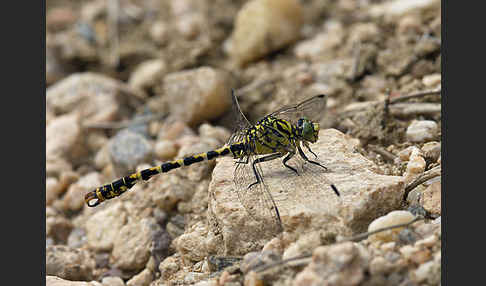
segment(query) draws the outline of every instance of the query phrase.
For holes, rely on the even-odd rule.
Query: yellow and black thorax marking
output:
[[[247,147],[248,153],[260,155],[280,152],[285,153],[295,144],[298,137],[296,126],[285,120],[267,116],[258,122],[251,128],[249,128],[245,139],[245,144]]]

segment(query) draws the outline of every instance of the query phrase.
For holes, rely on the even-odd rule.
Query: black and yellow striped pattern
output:
[[[296,127],[286,120],[274,118],[274,117],[269,116],[264,118],[254,126],[248,130],[248,134],[245,141],[249,145],[251,153],[260,155],[281,152],[287,152],[289,147],[295,144],[295,141],[298,135],[296,131]]]
[[[132,187],[139,181],[146,181],[155,175],[168,172],[179,167],[186,166],[206,160],[211,160],[221,156],[233,155],[236,158],[240,158],[245,151],[245,144],[242,142],[237,143],[214,150],[186,157],[182,159],[166,162],[159,166],[148,168],[117,180],[111,183],[98,188],[90,192],[85,195],[85,200],[88,206],[93,207],[98,205],[105,200],[119,196]]]

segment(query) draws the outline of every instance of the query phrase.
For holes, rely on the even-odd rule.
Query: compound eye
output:
[[[304,121],[303,123],[303,127],[302,134],[304,138],[309,138],[309,136],[312,136],[313,130],[313,126],[308,121]]]

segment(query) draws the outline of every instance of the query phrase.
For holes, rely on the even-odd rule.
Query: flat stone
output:
[[[300,235],[312,231],[321,231],[344,235],[365,231],[368,224],[385,211],[391,211],[399,207],[404,190],[403,177],[384,175],[376,165],[355,151],[356,141],[333,128],[320,131],[319,141],[310,146],[328,170],[323,175],[335,184],[340,193],[338,198],[329,185],[324,182],[322,171],[311,170],[320,173],[313,177],[311,172],[305,172],[298,176],[282,166],[281,159],[262,163],[265,181],[277,205],[286,232]],[[213,178],[209,187],[209,204],[208,211],[210,230],[206,241],[209,253],[214,252],[223,255],[243,255],[251,251],[259,250],[269,240],[275,236],[275,228],[271,221],[263,219],[259,221],[251,218],[239,201],[234,189],[233,179],[234,161],[230,158],[221,158],[213,171]],[[293,158],[287,164],[297,166]],[[293,180],[283,180],[291,176]]]

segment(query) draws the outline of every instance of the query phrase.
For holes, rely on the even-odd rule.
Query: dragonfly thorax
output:
[[[318,134],[320,129],[319,124],[320,123],[313,122],[309,120],[306,118],[300,118],[297,123],[297,132],[300,137],[306,141],[308,141],[312,143],[315,143],[318,139]]]

